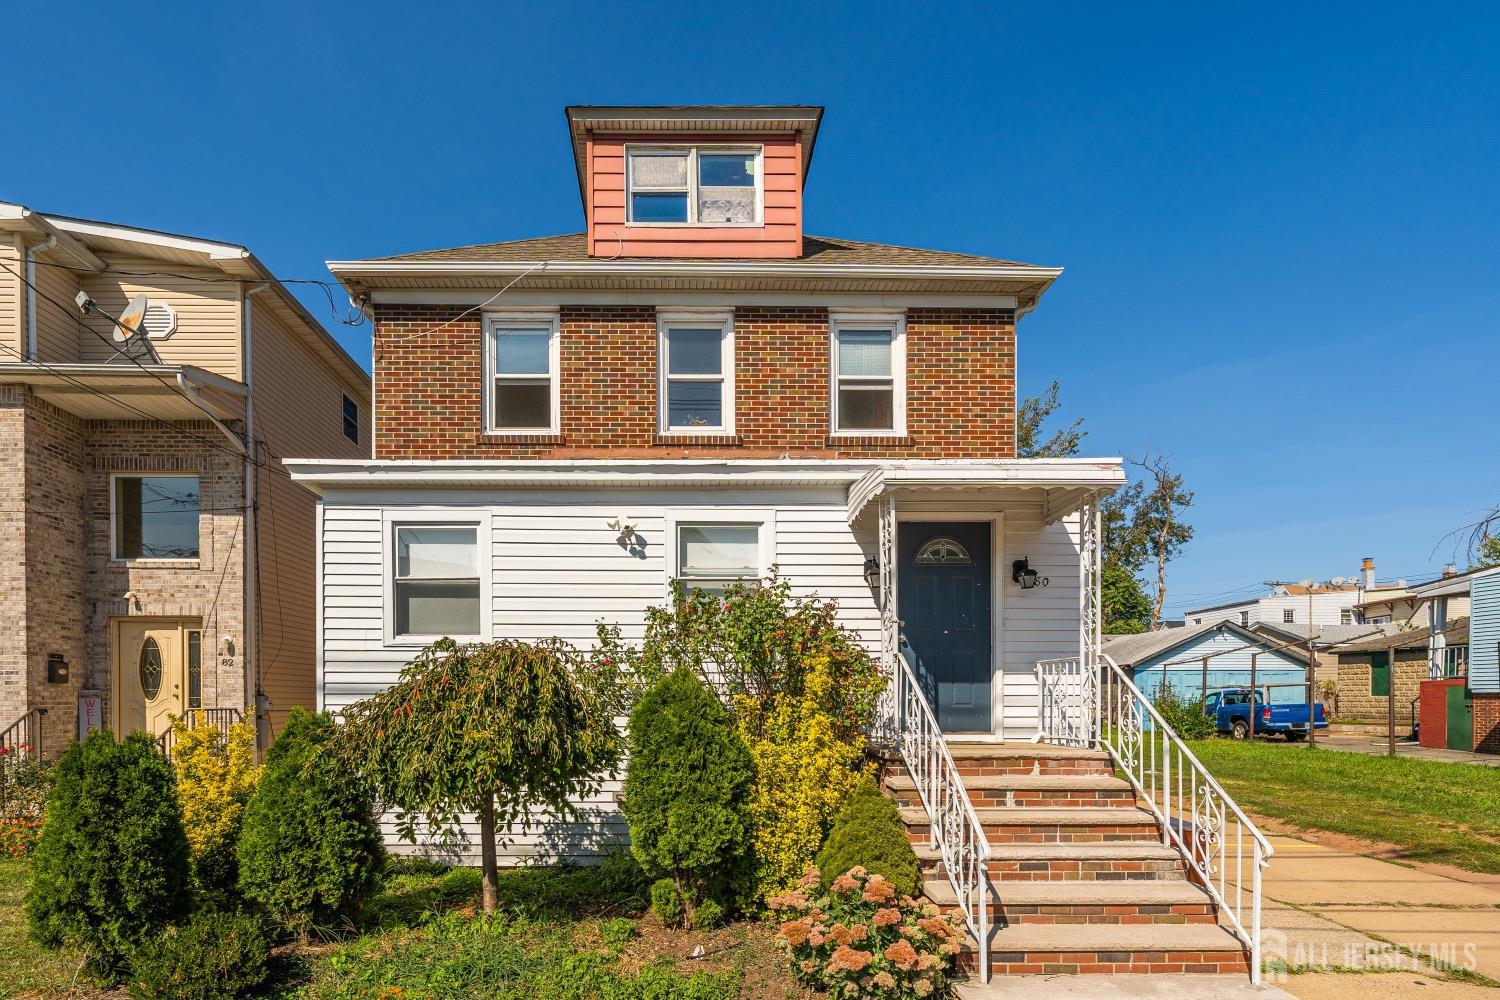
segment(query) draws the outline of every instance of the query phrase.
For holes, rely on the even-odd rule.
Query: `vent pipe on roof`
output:
[[[1360,587],[1365,590],[1373,590],[1375,587],[1375,566],[1373,557],[1363,557],[1360,576]]]

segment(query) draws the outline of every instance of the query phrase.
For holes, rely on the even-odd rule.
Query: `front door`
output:
[[[919,674],[944,732],[991,732],[992,637],[991,564],[991,524],[987,522],[903,522],[899,524],[897,581],[899,618],[919,666]]]
[[[1447,734],[1446,745],[1448,749],[1473,751],[1473,716],[1472,695],[1466,683],[1447,685],[1446,692],[1446,726]]]
[[[121,621],[118,626],[117,655],[118,733],[122,735],[137,730],[143,730],[157,737],[170,726],[168,715],[182,715],[184,710],[185,662],[185,629],[178,623]]]

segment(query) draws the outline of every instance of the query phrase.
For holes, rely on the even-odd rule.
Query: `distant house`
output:
[[[1340,580],[1323,583],[1274,584],[1266,596],[1189,610],[1184,613],[1185,625],[1190,628],[1222,621],[1231,621],[1246,627],[1258,622],[1287,625],[1298,624],[1338,625],[1355,623],[1354,607],[1360,600],[1359,584]]]
[[[1450,573],[1439,579],[1413,587],[1411,593],[1423,601],[1428,614],[1427,677],[1420,686],[1421,742],[1426,746],[1500,754],[1500,652],[1500,566],[1463,573]],[[1455,607],[1469,611],[1469,634],[1461,639],[1448,636],[1452,626],[1445,628]]]
[[[1150,698],[1165,686],[1182,698],[1196,699],[1221,687],[1259,687],[1268,701],[1279,703],[1306,702],[1307,661],[1305,652],[1231,621],[1221,621],[1135,635],[1104,636],[1103,651],[1130,673],[1136,686]]]
[[[1399,727],[1405,728],[1410,722],[1413,702],[1417,699],[1420,685],[1429,678],[1429,644],[1432,633],[1430,628],[1414,628],[1336,646],[1338,709],[1341,719],[1380,721],[1386,720],[1393,698]],[[1448,624],[1445,633],[1446,642],[1453,648],[1468,642],[1469,619],[1462,618]]]

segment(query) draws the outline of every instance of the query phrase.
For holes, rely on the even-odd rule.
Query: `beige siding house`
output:
[[[279,458],[294,454],[356,459],[369,455],[371,398],[369,376],[243,246],[41,213],[0,201],[0,526],[0,613],[11,626],[0,637],[0,743],[33,745],[52,756],[91,726],[162,733],[172,716],[194,708],[213,710],[216,722],[253,710],[265,745],[293,706],[315,704],[314,496],[284,473]]]

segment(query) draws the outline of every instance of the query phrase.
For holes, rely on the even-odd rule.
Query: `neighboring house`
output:
[[[1187,628],[1229,620],[1246,627],[1258,622],[1280,625],[1346,625],[1355,623],[1353,608],[1359,599],[1360,587],[1355,583],[1346,583],[1340,580],[1323,583],[1274,584],[1267,596],[1185,611],[1184,620]]]
[[[1148,697],[1155,697],[1165,686],[1181,699],[1198,700],[1216,689],[1253,686],[1260,689],[1267,700],[1274,703],[1306,703],[1307,661],[1305,650],[1285,646],[1285,642],[1227,620],[1139,634],[1105,636],[1102,650],[1130,673],[1135,685]]]
[[[1500,754],[1500,643],[1500,566],[1460,573],[1451,572],[1434,581],[1412,587],[1412,594],[1424,602],[1428,617],[1427,659],[1428,675],[1421,685],[1421,743],[1425,745]],[[1449,622],[1455,606],[1469,611],[1469,634],[1466,640],[1451,638],[1443,625]]]
[[[1350,625],[1314,624],[1274,624],[1256,621],[1249,626],[1251,630],[1273,639],[1277,645],[1297,646],[1299,653],[1305,657],[1309,635],[1313,642],[1313,654],[1316,664],[1316,679],[1320,687],[1326,682],[1337,680],[1338,672],[1337,648],[1340,644],[1385,635],[1395,630],[1389,625],[1356,624]],[[1330,703],[1327,708],[1330,715],[1334,713],[1334,705]]]
[[[1368,639],[1345,643],[1334,648],[1337,664],[1339,714],[1341,718],[1380,722],[1387,720],[1393,699],[1398,727],[1405,729],[1409,724],[1420,687],[1429,677],[1429,644],[1432,631],[1424,627],[1408,629]],[[1449,622],[1444,631],[1445,641],[1454,649],[1468,642],[1469,622],[1465,617]]]
[[[163,733],[171,716],[190,708],[221,709],[220,719],[255,705],[264,744],[294,706],[315,704],[314,497],[285,474],[278,457],[293,454],[355,459],[370,453],[370,384],[364,372],[247,249],[231,244],[48,214],[0,202],[0,496],[7,530],[0,537],[6,569],[0,591],[0,731],[0,743],[38,742],[52,756],[88,726]],[[150,307],[123,320],[142,335],[127,335],[114,323],[141,294]]]
[[[839,620],[869,645],[893,685],[876,707],[875,735],[888,760],[884,778],[928,872],[927,894],[962,911],[981,973],[1043,970],[1140,972],[1260,970],[1251,917],[1238,895],[1213,897],[1226,843],[1243,845],[1254,878],[1265,841],[1232,833],[1240,815],[1176,743],[1172,752],[1223,834],[1187,842],[1161,821],[1182,803],[1132,807],[1152,789],[1111,769],[1140,767],[1141,756],[1106,752],[1103,739],[1146,740],[1142,714],[1099,699],[1099,500],[1125,481],[1119,458],[1016,458],[1016,326],[1059,276],[1056,269],[979,256],[805,235],[804,194],[822,109],[803,107],[570,108],[566,114],[586,229],[581,233],[329,264],[374,320],[375,436],[372,461],[290,461],[295,479],[320,493],[320,705],[336,711],[397,681],[402,666],[435,637],[593,640],[601,619],[638,641],[646,608],[667,602],[672,579],[710,591],[777,572],[797,593],[837,599]],[[566,822],[544,816],[505,834],[502,856],[590,858],[626,835],[616,782],[608,782]],[[1053,925],[1053,913],[1079,914],[1094,927]],[[459,857],[477,853],[473,823]],[[1235,911],[1235,935],[1217,920]]]

